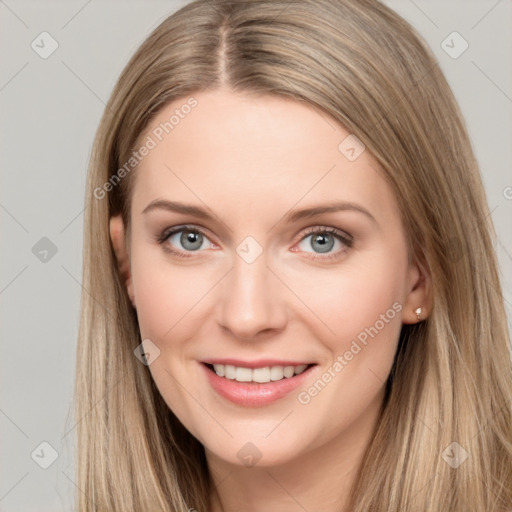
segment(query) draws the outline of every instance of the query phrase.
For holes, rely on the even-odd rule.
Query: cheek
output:
[[[143,248],[132,252],[132,277],[133,281],[137,314],[142,337],[163,341],[179,327],[189,322],[202,298],[206,295],[214,282],[214,277],[211,270],[169,264],[166,255],[157,248]]]
[[[201,434],[189,420],[201,413],[195,409],[188,393],[191,386],[188,382],[190,361],[194,359],[194,343],[189,343],[198,334],[198,328],[204,320],[205,311],[212,306],[208,300],[208,293],[216,282],[215,269],[202,269],[170,264],[165,253],[158,255],[158,248],[138,247],[132,253],[132,277],[134,286],[137,315],[141,338],[150,340],[159,348],[159,355],[149,367],[153,379],[166,404],[199,440]]]
[[[349,262],[337,272],[317,273],[314,280],[296,275],[297,294],[304,299],[320,320],[315,322],[314,337],[324,345],[326,357],[322,362],[324,374],[319,375],[320,382],[305,390],[299,403],[312,403],[314,410],[330,410],[335,407],[351,404],[348,410],[353,415],[361,414],[363,409],[377,397],[389,375],[393,363],[402,326],[401,313],[404,296],[407,262],[406,252],[393,251],[393,256],[384,251],[367,259],[358,259],[357,264]],[[335,427],[336,423],[332,418],[325,418],[326,425]]]
[[[310,294],[314,311],[321,317],[322,325],[318,322],[315,337],[324,345],[326,357],[322,362],[322,370],[297,397],[298,401],[310,414],[314,411],[323,427],[324,436],[336,435],[340,428],[347,428],[365,414],[365,410],[382,399],[385,384],[394,360],[401,328],[402,290],[403,278],[391,268],[386,272],[376,264],[373,270],[369,267],[365,271],[343,272],[335,279],[316,279],[315,294]],[[333,410],[339,411],[336,415],[331,414]]]
[[[325,311],[329,313],[328,321],[333,327],[334,331],[352,339],[364,337],[363,333],[373,326],[377,327],[379,331],[383,329],[382,320],[387,325],[396,318],[396,305],[394,310],[392,304],[400,304],[400,294],[394,282],[391,282],[388,275],[380,273],[368,273],[344,280],[342,292],[329,304],[325,304]]]
[[[354,339],[376,324],[379,331],[383,329],[382,321],[386,325],[395,324],[394,333],[398,332],[401,325],[400,313],[403,296],[406,262],[398,261],[400,257],[395,254],[395,263],[392,267],[384,263],[388,259],[376,258],[364,265],[340,267],[339,271],[317,272],[312,276],[304,274],[294,276],[295,290],[298,296],[318,318],[318,325],[323,324],[324,339],[335,348],[342,349],[347,341]]]

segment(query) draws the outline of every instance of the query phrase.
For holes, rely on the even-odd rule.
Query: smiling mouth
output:
[[[269,366],[258,368],[248,368],[225,364],[216,364],[202,363],[218,376],[226,379],[244,383],[258,383],[256,384],[275,382],[291,378],[304,372],[310,367],[314,366],[314,364],[304,364],[296,366]]]

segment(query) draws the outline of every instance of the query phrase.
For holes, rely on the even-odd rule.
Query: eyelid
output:
[[[334,227],[330,226],[322,226],[320,225],[307,228],[305,232],[302,232],[295,244],[305,239],[306,237],[316,233],[327,233],[332,234],[336,236],[343,242],[348,245],[353,243],[354,237],[348,233],[344,231]]]
[[[354,237],[345,231],[331,226],[316,225],[308,228],[300,234],[294,243],[291,250],[294,252],[299,252],[295,247],[306,238],[311,235],[317,233],[328,233],[334,235],[343,244],[343,248],[333,253],[317,253],[305,251],[299,251],[310,255],[309,258],[318,259],[326,259],[338,257],[353,246]],[[204,237],[213,245],[218,246],[211,238],[206,229],[196,224],[185,224],[165,228],[157,237],[157,242],[163,246],[165,250],[181,257],[189,257],[196,256],[205,251],[185,251],[176,248],[169,243],[167,247],[165,243],[171,236],[182,231],[189,231],[199,233]]]
[[[298,239],[290,250],[293,252],[302,252],[307,258],[315,260],[331,260],[338,259],[350,249],[352,248],[354,240],[353,236],[346,232],[337,228],[330,226],[319,226],[321,225],[309,227],[306,231],[301,233]],[[324,253],[320,253],[305,251],[301,251],[295,247],[309,236],[316,233],[327,233],[331,234],[337,238],[343,246],[342,248],[335,252]]]
[[[198,233],[202,235],[206,238],[211,241],[210,236],[205,229],[200,226],[192,224],[182,224],[184,225],[179,225],[166,228],[157,236],[157,240],[162,243],[166,241],[170,236],[177,233],[181,231],[190,231]]]
[[[197,225],[191,224],[184,224],[170,227],[165,229],[156,237],[156,241],[162,246],[165,251],[177,256],[185,258],[197,256],[204,252],[204,250],[196,251],[188,251],[177,248],[170,244],[166,244],[170,237],[182,231],[188,231],[200,234],[213,245],[218,245],[212,241],[210,236],[207,234],[205,229]]]

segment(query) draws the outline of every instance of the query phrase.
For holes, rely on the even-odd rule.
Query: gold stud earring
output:
[[[421,319],[422,308],[420,307],[418,307],[415,311],[415,312],[417,316],[418,321],[422,320]]]

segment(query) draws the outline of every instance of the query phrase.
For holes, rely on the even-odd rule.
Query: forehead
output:
[[[132,205],[134,212],[140,212],[148,202],[157,198],[178,199],[196,203],[201,202],[214,210],[222,209],[226,214],[235,216],[249,207],[252,212],[281,214],[299,203],[302,208],[314,203],[343,200],[363,203],[382,215],[396,214],[396,206],[392,193],[372,157],[365,150],[358,156],[362,148],[354,137],[332,118],[307,103],[271,96],[254,96],[218,90],[193,95],[194,101],[184,97],[162,108],[138,142],[152,139],[154,146],[142,160],[136,170]],[[184,108],[192,103],[196,106]]]

